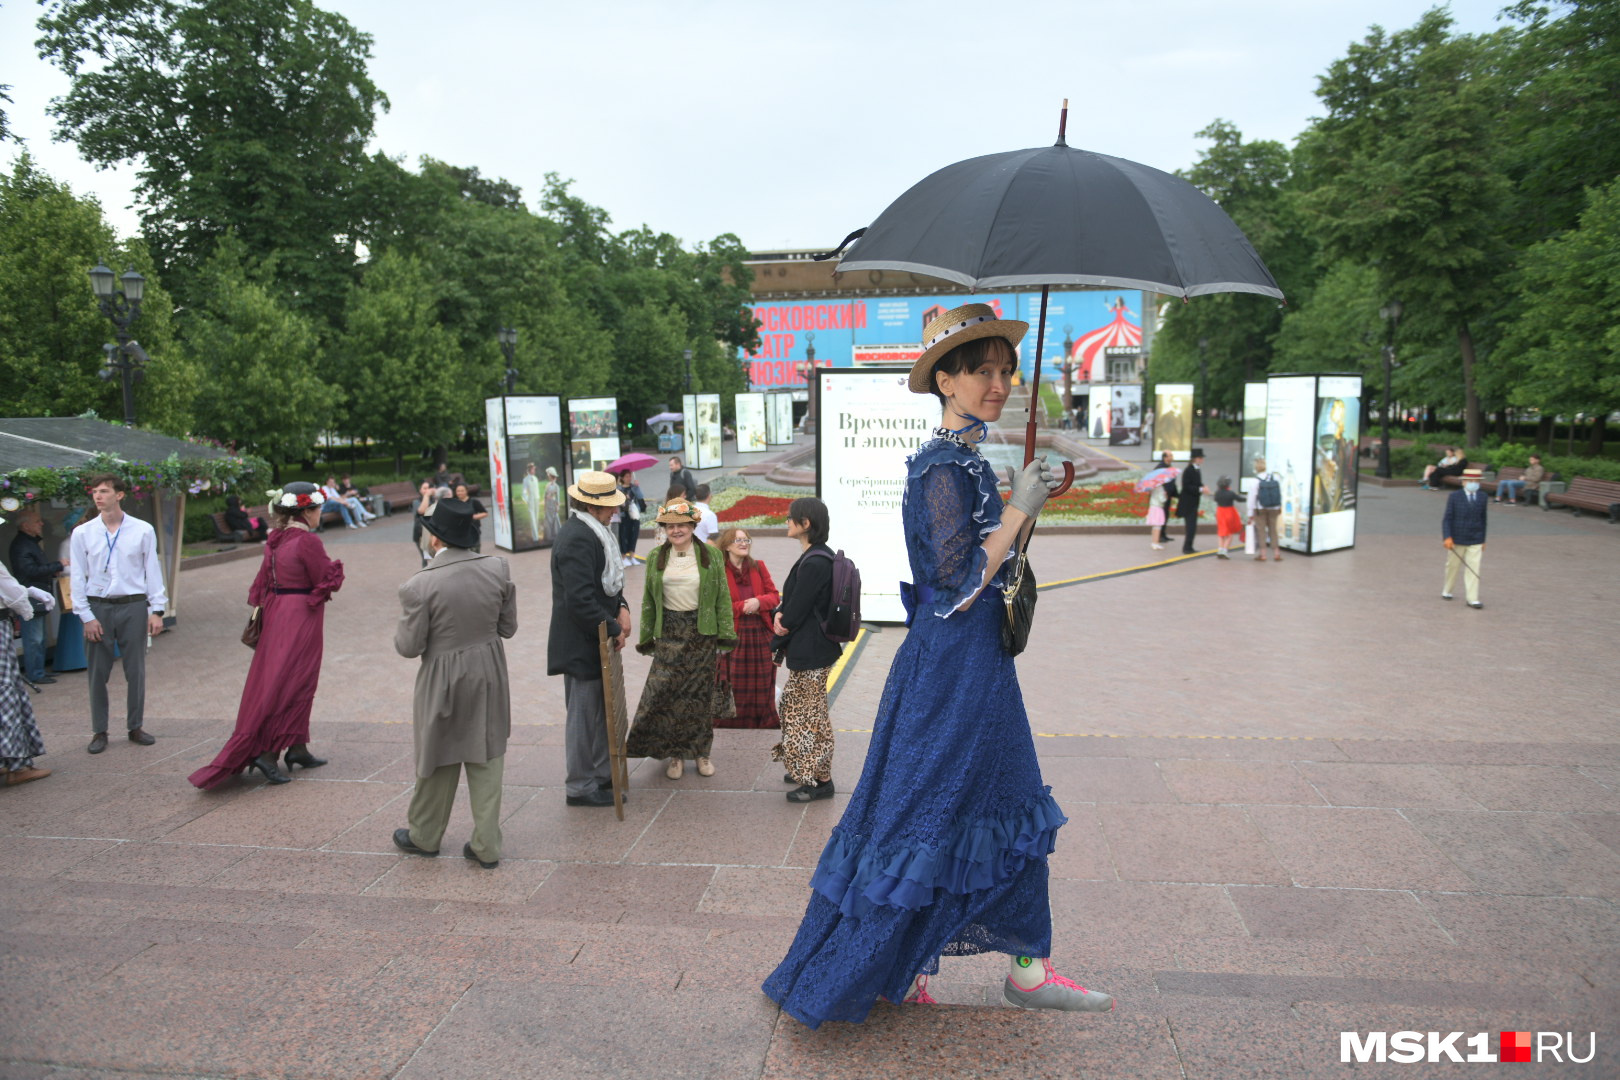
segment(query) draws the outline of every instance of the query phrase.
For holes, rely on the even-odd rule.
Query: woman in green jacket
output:
[[[661,507],[655,521],[664,526],[666,541],[648,554],[637,652],[654,657],[627,743],[626,755],[666,759],[666,776],[678,780],[683,774],[684,758],[693,758],[700,777],[715,774],[711,758],[718,652],[729,652],[737,643],[724,557],[714,546],[693,539],[701,512],[685,499],[675,498]]]

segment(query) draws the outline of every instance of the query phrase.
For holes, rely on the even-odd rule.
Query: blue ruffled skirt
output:
[[[788,954],[762,988],[790,1015],[813,1028],[828,1020],[862,1022],[879,996],[899,1002],[917,973],[937,971],[939,956],[995,952],[1048,956],[1051,932],[1046,861],[1065,818],[1042,779],[1012,660],[1000,646],[1001,593],[988,588],[969,610],[944,618],[921,612],[893,661],[859,784],[812,877],[809,906]]]

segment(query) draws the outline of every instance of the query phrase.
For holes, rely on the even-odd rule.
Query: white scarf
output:
[[[581,520],[595,533],[602,544],[606,558],[601,580],[604,589],[610,597],[618,595],[622,592],[624,582],[622,555],[617,542],[606,526],[590,514],[576,508],[571,508],[570,515]]]

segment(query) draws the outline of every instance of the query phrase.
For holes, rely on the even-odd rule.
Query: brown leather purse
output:
[[[256,649],[262,633],[262,605],[254,607],[241,635],[241,642],[251,649]],[[273,589],[278,588],[276,582],[274,553],[271,549],[267,553],[270,563],[270,573]]]

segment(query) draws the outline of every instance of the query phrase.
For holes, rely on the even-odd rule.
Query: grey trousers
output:
[[[502,837],[500,814],[503,790],[504,756],[485,763],[451,763],[439,767],[427,777],[418,777],[407,814],[412,843],[425,850],[438,851],[451,814],[461,770],[465,769],[474,829],[469,844],[480,860],[487,862],[498,861],[501,855]]]
[[[565,749],[566,774],[565,789],[568,796],[584,795],[611,784],[603,684],[600,679],[588,680],[564,674],[566,710]]]
[[[127,686],[126,705],[126,724],[129,731],[143,726],[145,669],[147,653],[147,604],[143,601],[124,604],[110,604],[90,600],[91,612],[104,631],[100,642],[85,641],[87,659],[92,733],[105,733],[108,729],[109,716],[108,681],[114,665],[114,643],[118,647]]]

